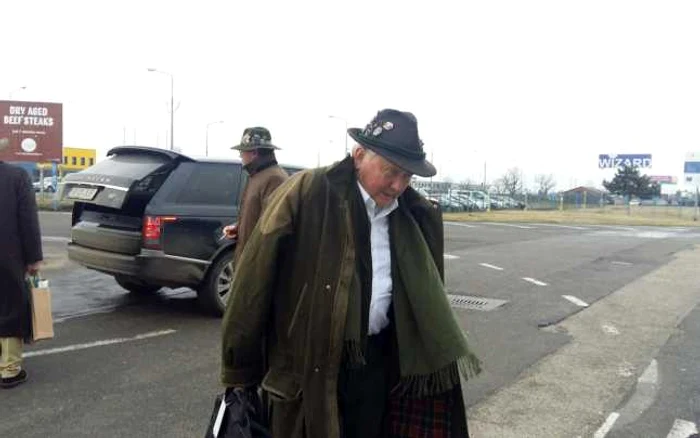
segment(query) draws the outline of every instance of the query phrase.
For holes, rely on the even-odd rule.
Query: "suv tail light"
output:
[[[162,249],[162,244],[161,240],[164,223],[171,223],[177,221],[177,217],[171,216],[145,216],[144,218],[142,230],[142,238],[144,246],[149,249]]]

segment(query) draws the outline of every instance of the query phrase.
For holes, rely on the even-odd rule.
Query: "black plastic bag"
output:
[[[246,389],[234,388],[216,397],[214,409],[204,438],[272,438],[271,432],[267,429],[260,400],[256,391],[252,389]]]

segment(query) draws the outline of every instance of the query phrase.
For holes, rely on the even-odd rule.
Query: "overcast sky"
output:
[[[245,126],[264,125],[272,131],[273,139],[283,150],[277,155],[282,162],[311,166],[330,163],[344,156],[345,122],[328,116],[344,117],[351,126],[364,126],[379,109],[391,107],[415,113],[427,152],[439,170],[438,177],[481,182],[485,176],[490,181],[516,165],[532,187],[535,174],[554,174],[560,190],[583,184],[598,185],[613,172],[598,170],[598,153],[652,153],[653,167],[648,174],[682,176],[685,152],[700,150],[700,2],[696,1],[442,1],[227,1],[167,2],[147,1],[32,1],[3,2],[0,98],[64,103],[64,146],[96,148],[102,157],[110,147],[124,143],[165,147],[169,128],[170,83],[168,76],[146,71],[151,66],[175,75],[175,145],[190,155],[204,155],[207,123],[222,120],[226,123],[209,126],[210,156],[234,157],[229,147],[238,141]]]

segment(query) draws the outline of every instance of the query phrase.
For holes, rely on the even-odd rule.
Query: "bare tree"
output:
[[[539,174],[535,176],[535,182],[538,188],[538,193],[543,196],[547,196],[550,190],[552,190],[556,185],[554,178],[552,174]]]
[[[506,193],[513,197],[518,193],[522,192],[523,187],[522,174],[520,170],[516,167],[510,169],[498,180],[496,184],[499,188],[501,193]]]

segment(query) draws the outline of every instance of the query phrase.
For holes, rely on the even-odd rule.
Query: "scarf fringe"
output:
[[[429,397],[444,393],[452,389],[456,386],[460,384],[460,375],[466,380],[474,377],[481,372],[481,365],[479,360],[472,353],[465,356],[433,373],[426,375],[414,375],[402,377],[396,387],[392,391],[392,395],[405,396],[412,398],[422,398]]]
[[[360,341],[352,340],[347,340],[344,342],[345,358],[346,356],[345,365],[350,369],[358,369],[366,365],[366,361]]]

